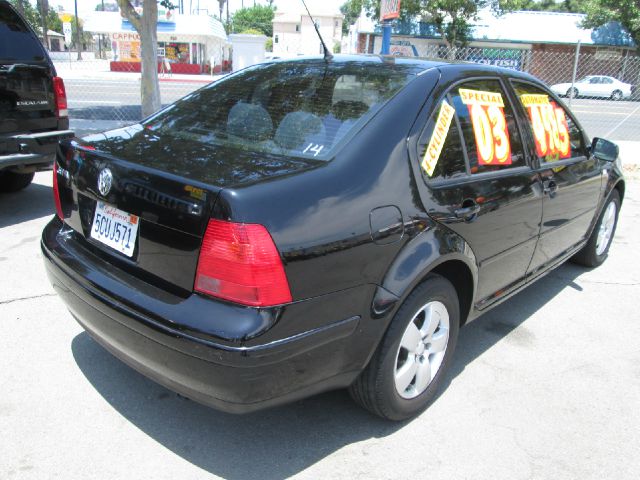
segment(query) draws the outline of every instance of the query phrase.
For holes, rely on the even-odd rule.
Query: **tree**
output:
[[[140,37],[141,49],[141,92],[142,114],[144,118],[160,109],[161,102],[158,77],[157,58],[158,50],[157,37],[158,3],[167,8],[176,8],[169,0],[143,0],[143,10],[142,15],[136,11],[130,0],[117,0],[122,13],[130,22]]]
[[[29,1],[23,0],[10,0],[10,2],[18,9],[29,24],[36,32],[40,32],[42,23],[40,11],[32,5]],[[61,33],[62,31],[62,22],[54,10],[49,10],[47,17],[47,25],[48,29]]]
[[[619,23],[629,34],[635,43],[637,49],[640,51],[640,2],[637,0],[585,0],[584,9],[587,16],[582,26],[588,28],[596,28],[607,24],[614,21]]]
[[[233,32],[239,33],[248,30],[256,30],[268,37],[272,37],[273,33],[273,26],[272,22],[274,17],[274,8],[266,5],[257,5],[252,7],[239,9],[233,14],[232,21]]]
[[[361,13],[362,9],[364,5],[364,0],[351,0],[346,2],[340,6],[340,12],[345,16],[344,20],[342,24],[342,31],[343,35],[347,35],[349,31],[349,27],[355,23],[359,17]]]
[[[471,28],[470,22],[476,19],[479,11],[486,8],[490,8],[497,14],[517,9],[531,0],[403,0],[401,4],[400,21],[409,21],[417,16],[424,22],[431,24],[448,47],[452,48],[466,45],[470,39]],[[368,17],[379,18],[380,12],[380,2],[376,0],[348,0],[340,11],[349,13],[349,21],[358,12],[355,18],[359,15],[360,10],[363,6]]]

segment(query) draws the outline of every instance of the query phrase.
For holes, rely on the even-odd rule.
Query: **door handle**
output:
[[[558,187],[557,183],[553,180],[545,180],[543,183],[543,193],[548,194],[550,198],[554,198],[555,197],[557,193]]]
[[[473,200],[465,200],[462,204],[463,206],[455,210],[454,211],[455,216],[468,222],[475,220],[477,216],[481,209],[480,205]]]

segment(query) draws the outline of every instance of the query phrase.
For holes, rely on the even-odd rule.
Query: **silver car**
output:
[[[609,98],[615,100],[620,100],[624,98],[630,98],[632,91],[632,85],[622,82],[611,76],[591,75],[578,80],[573,86],[573,96]],[[552,85],[550,89],[559,95],[571,96],[572,84],[569,82]]]

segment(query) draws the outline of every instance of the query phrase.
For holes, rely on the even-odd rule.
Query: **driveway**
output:
[[[39,247],[39,234],[53,212],[50,172],[37,174],[35,183],[19,194],[0,195],[0,365],[0,479],[101,479],[108,478],[199,479],[217,477],[233,479],[327,478],[504,479],[636,479],[640,470],[640,316],[640,264],[638,252],[640,233],[640,180],[629,181],[616,237],[606,264],[591,271],[569,264],[561,267],[516,296],[461,330],[456,359],[445,390],[427,411],[413,421],[396,424],[384,422],[357,408],[343,391],[328,393],[288,406],[244,416],[224,414],[191,402],[142,377],[106,352],[79,327],[51,289],[44,273]]]

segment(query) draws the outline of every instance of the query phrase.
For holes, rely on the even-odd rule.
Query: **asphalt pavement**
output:
[[[640,236],[640,180],[629,181],[618,230],[607,262],[591,271],[568,263],[461,330],[455,361],[444,390],[429,409],[416,419],[401,423],[385,423],[355,406],[344,391],[330,392],[287,406],[243,416],[227,415],[189,401],[144,378],[107,353],[79,327],[50,287],[45,275],[38,243],[42,228],[53,214],[51,172],[43,172],[23,193],[0,195],[0,316],[3,328],[0,343],[0,479],[204,479],[220,477],[230,479],[405,479],[636,479],[640,470],[640,310],[636,303],[640,295],[637,240]]]

